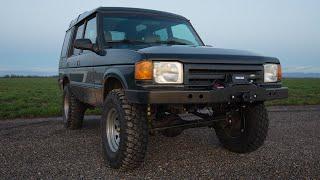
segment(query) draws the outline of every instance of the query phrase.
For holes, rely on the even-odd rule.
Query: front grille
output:
[[[217,81],[225,83],[230,83],[232,80],[232,75],[239,74],[244,75],[248,79],[252,80],[253,83],[257,83],[262,82],[263,78],[263,67],[260,65],[234,65],[222,64],[224,65],[218,64],[187,64],[183,67],[185,72],[184,81],[187,88],[194,89],[204,89],[211,88],[213,83]]]

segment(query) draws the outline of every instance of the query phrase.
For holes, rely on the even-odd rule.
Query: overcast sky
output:
[[[58,61],[65,31],[72,19],[82,12],[101,6],[132,7],[145,8],[172,12],[188,17],[205,43],[215,47],[248,50],[264,55],[277,57],[281,60],[285,72],[320,72],[320,0],[314,0],[223,0],[199,0],[195,1],[171,0],[89,0],[56,0],[52,1],[36,0],[13,0],[7,1],[1,0],[0,15],[2,19],[0,29],[0,71],[46,71],[50,73],[57,73]]]

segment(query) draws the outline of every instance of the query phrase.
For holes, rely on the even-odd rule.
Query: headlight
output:
[[[281,81],[281,80],[282,75],[281,68],[280,64],[264,64],[264,82],[268,83],[273,82]]]
[[[163,84],[179,84],[183,83],[183,67],[182,63],[176,62],[153,62],[153,78],[156,83]]]

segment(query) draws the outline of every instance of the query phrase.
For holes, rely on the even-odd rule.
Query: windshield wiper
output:
[[[165,44],[174,45],[190,45],[192,44],[188,44],[186,43],[173,40],[170,40],[166,41],[156,41],[155,43]]]
[[[119,43],[122,44],[120,43],[129,44],[145,44],[146,42],[139,40],[132,40],[128,39],[124,39],[122,40],[112,41],[108,41],[106,42],[111,44],[115,43]]]
[[[113,46],[110,44],[150,44],[150,45],[155,43],[157,44],[161,44],[178,45],[191,45],[189,44],[177,41],[172,40],[164,41],[147,42],[141,40],[137,40],[123,39],[124,40],[108,41],[106,42],[111,46],[109,47]]]

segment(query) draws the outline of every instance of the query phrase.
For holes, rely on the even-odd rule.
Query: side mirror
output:
[[[74,48],[84,50],[89,50],[95,52],[95,50],[93,49],[95,49],[93,44],[92,43],[90,39],[76,39],[74,42]]]
[[[92,43],[90,39],[76,39],[74,42],[74,48],[84,50],[88,50],[93,52],[101,56],[102,56],[106,55],[106,51],[102,49],[101,49],[96,45]]]

